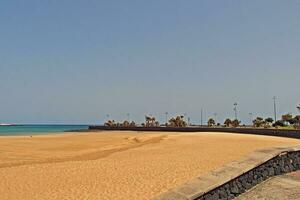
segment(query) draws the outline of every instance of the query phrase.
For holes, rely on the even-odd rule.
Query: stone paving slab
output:
[[[300,171],[298,171],[290,174],[271,178],[264,182],[256,186],[245,193],[234,199],[237,200],[300,200]]]

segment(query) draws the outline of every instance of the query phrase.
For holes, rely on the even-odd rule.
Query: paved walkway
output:
[[[272,178],[258,185],[247,192],[236,198],[234,199],[237,200],[300,200],[300,171],[297,171],[297,172]]]

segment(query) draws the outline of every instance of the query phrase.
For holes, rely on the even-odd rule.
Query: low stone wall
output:
[[[273,149],[257,151],[249,155],[242,160],[233,162],[219,170],[210,173],[204,176],[198,177],[179,187],[171,190],[153,199],[154,200],[224,200],[233,199],[248,190],[254,186],[271,177],[287,173],[298,170],[300,170],[300,147],[295,147],[291,148],[273,148]]]
[[[197,126],[193,127],[120,127],[98,126],[89,126],[89,130],[93,131],[94,130],[100,130],[105,131],[103,130],[114,131],[112,130],[119,131],[149,131],[170,132],[226,132],[230,133],[249,134],[275,136],[293,138],[300,139],[300,130],[296,130],[274,129],[252,128],[227,128],[201,127]]]

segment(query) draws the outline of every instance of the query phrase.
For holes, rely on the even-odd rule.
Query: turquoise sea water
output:
[[[4,136],[23,135],[40,135],[47,134],[60,133],[66,131],[74,130],[78,130],[87,129],[88,127],[88,125],[16,125],[12,126],[0,126],[0,136]]]

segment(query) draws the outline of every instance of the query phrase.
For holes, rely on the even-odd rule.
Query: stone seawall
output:
[[[243,159],[239,161],[232,162],[221,169],[212,172],[204,176],[198,177],[183,185],[177,188],[175,188],[153,199],[154,200],[224,200],[233,199],[263,181],[271,177],[288,173],[293,171],[300,170],[300,146],[290,148],[274,148],[266,150],[262,150],[254,152]]]
[[[249,134],[262,135],[271,136],[275,136],[293,138],[300,139],[300,130],[295,130],[275,129],[253,128],[229,128],[199,127],[120,127],[98,126],[89,126],[89,130],[94,131],[98,130],[101,131],[134,131],[148,131],[169,132],[226,132],[230,133]]]

